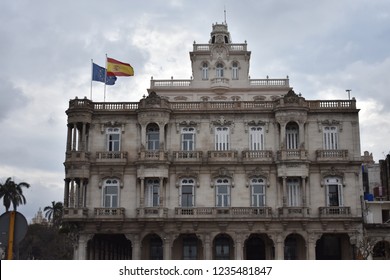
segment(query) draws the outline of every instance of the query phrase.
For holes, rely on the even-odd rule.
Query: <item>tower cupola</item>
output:
[[[230,34],[228,31],[228,27],[226,23],[220,23],[222,24],[215,23],[217,24],[213,24],[212,29],[210,42],[208,43],[213,44],[231,44],[231,41]]]

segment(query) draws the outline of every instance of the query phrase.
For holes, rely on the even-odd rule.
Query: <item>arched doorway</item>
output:
[[[172,251],[172,259],[183,260],[198,260],[203,259],[203,252],[202,243],[200,239],[194,234],[182,234],[173,242]]]
[[[219,234],[214,238],[213,243],[213,259],[218,260],[225,260],[234,259],[234,252],[233,247],[234,249],[234,243],[232,239],[229,235],[225,234]]]
[[[348,234],[323,234],[321,238],[316,242],[316,260],[349,260],[353,259],[353,248],[350,243],[350,239]]]
[[[161,238],[156,234],[150,234],[146,236],[145,236],[142,241],[142,246],[141,259],[146,260],[162,260],[163,258],[163,242]]]
[[[132,259],[132,246],[131,241],[127,239],[123,234],[95,234],[93,238],[87,242],[87,259],[92,260],[125,260]]]
[[[265,234],[251,234],[247,240],[245,241],[244,248],[244,255],[246,260],[259,260],[274,259],[274,245],[272,240]]]
[[[284,245],[284,259],[287,260],[305,260],[306,258],[306,244],[304,239],[301,235],[297,234],[290,234],[285,238]]]

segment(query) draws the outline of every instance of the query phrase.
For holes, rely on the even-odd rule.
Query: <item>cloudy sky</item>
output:
[[[348,99],[346,89],[352,89],[351,96],[356,98],[360,113],[361,151],[371,151],[377,161],[390,151],[390,93],[390,0],[334,0],[320,1],[298,0],[222,0],[204,0],[190,1],[172,0],[158,1],[92,0],[42,1],[15,0],[0,2],[0,112],[0,124],[2,128],[0,151],[0,183],[11,177],[17,182],[25,181],[31,184],[31,188],[25,191],[27,204],[17,209],[30,221],[39,208],[63,199],[64,160],[66,136],[66,111],[69,100],[77,96],[82,98],[91,94],[91,58],[95,63],[105,66],[105,54],[122,61],[131,63],[135,70],[135,76],[130,78],[119,78],[116,85],[107,87],[106,101],[137,101],[142,98],[150,84],[150,78],[163,79],[169,78],[188,79],[191,75],[189,55],[193,42],[208,43],[212,23],[224,21],[224,7],[226,7],[226,17],[233,42],[242,44],[246,39],[251,55],[250,78],[283,78],[289,76],[291,86],[307,99]],[[103,84],[94,82],[92,87],[93,101],[104,101]],[[5,210],[1,206],[0,214]]]

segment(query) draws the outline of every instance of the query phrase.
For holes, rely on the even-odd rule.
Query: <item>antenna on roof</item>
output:
[[[227,24],[226,19],[226,6],[224,6],[224,23]]]
[[[350,100],[350,92],[353,90],[349,89],[346,89],[346,91],[348,94],[348,100]]]

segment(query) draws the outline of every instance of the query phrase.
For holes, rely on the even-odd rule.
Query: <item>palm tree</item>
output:
[[[4,184],[0,183],[0,200],[2,197],[3,201],[3,204],[5,207],[7,213],[12,203],[13,209],[13,211],[16,211],[17,207],[22,204],[26,204],[26,199],[24,195],[23,194],[23,187],[29,188],[31,186],[27,183],[25,182],[17,183],[19,184],[15,183],[11,177],[7,178]]]
[[[52,201],[52,205],[51,206],[47,206],[44,208],[45,216],[49,221],[50,223],[51,221],[54,227],[59,227],[60,224],[62,219],[62,214],[63,206],[62,202],[58,202]]]

